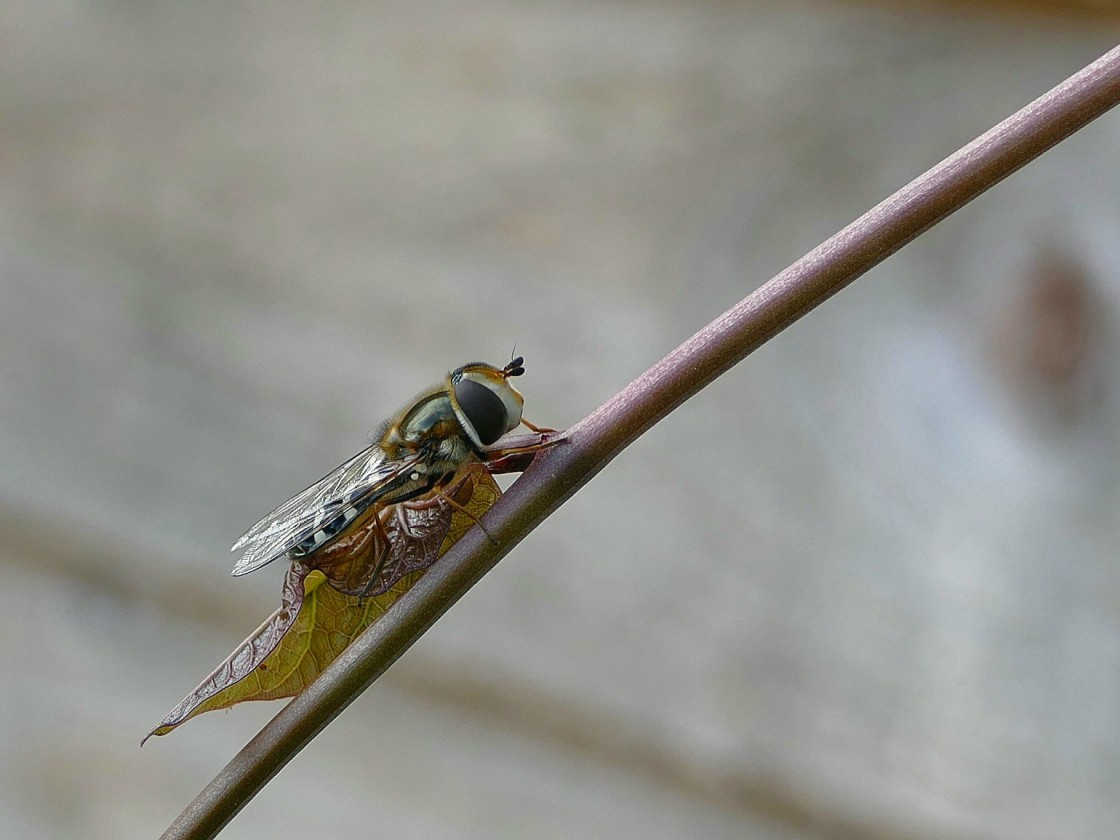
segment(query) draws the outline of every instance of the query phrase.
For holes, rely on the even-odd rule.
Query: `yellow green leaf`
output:
[[[342,537],[311,556],[293,562],[284,581],[281,607],[246,640],[147,735],[164,735],[193,716],[246,701],[276,699],[296,696],[368,626],[374,622],[421,577],[426,569],[464,535],[497,499],[501,491],[483,465],[472,464],[464,468],[444,491],[379,510],[354,522]],[[356,595],[368,589],[370,597]]]

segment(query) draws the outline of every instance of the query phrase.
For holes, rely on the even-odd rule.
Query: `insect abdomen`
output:
[[[312,553],[342,534],[350,523],[375,504],[388,505],[409,500],[430,490],[442,473],[428,474],[412,470],[403,472],[392,480],[382,485],[378,492],[369,492],[363,487],[345,497],[326,503],[313,520],[310,533],[289,551],[293,556],[304,556]]]
[[[352,520],[369,507],[371,499],[344,504],[340,501],[329,504],[320,511],[312,526],[313,532],[294,547],[290,552],[294,555],[301,556],[310,554],[340,534]]]

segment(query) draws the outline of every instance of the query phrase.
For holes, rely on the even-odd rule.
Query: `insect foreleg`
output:
[[[534,441],[530,435],[515,437],[509,441],[515,445],[496,448],[484,449],[480,452],[480,456],[488,471],[492,474],[515,472],[524,472],[539,450],[567,441],[566,432],[550,434],[541,432]]]
[[[538,426],[530,422],[526,418],[522,417],[520,423],[528,428],[532,431],[539,434],[551,434],[556,432],[558,430],[547,427]]]

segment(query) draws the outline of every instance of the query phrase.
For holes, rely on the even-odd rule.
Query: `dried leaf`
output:
[[[442,496],[432,495],[397,505],[355,521],[348,534],[290,567],[283,586],[282,606],[174,709],[144,738],[166,734],[193,716],[246,701],[276,699],[296,696],[368,626],[375,621],[422,576],[423,572],[467,532],[500,495],[499,488],[484,466],[474,463],[463,469],[445,492],[461,509],[455,508]],[[358,597],[372,578],[384,545],[372,516],[380,515],[382,531],[388,538],[388,552],[380,566],[369,597]]]
[[[308,569],[321,571],[333,588],[346,594],[375,596],[388,591],[400,578],[414,571],[425,569],[438,557],[453,518],[453,508],[440,496],[430,495],[382,510],[372,508],[357,517],[344,534],[301,561]],[[476,466],[461,475],[444,493],[464,508],[468,506],[476,487],[473,477],[475,470],[484,472],[483,468]],[[370,582],[376,573],[377,580]]]

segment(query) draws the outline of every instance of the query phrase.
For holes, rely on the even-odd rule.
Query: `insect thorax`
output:
[[[420,472],[428,474],[441,474],[455,471],[469,458],[471,451],[469,443],[446,392],[438,392],[423,398],[414,405],[395,423],[389,426],[382,438],[381,446],[390,459],[401,459],[419,453],[423,456],[421,463],[417,468]]]

